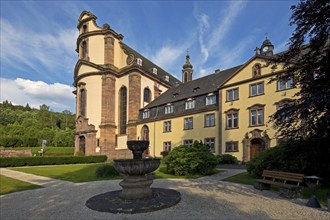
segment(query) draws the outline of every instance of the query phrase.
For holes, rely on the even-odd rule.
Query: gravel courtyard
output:
[[[290,200],[279,197],[276,192],[264,191],[259,191],[250,186],[225,182],[221,181],[224,177],[235,174],[235,170],[229,170],[212,176],[197,179],[181,180],[158,179],[154,181],[152,187],[159,187],[175,189],[181,193],[181,200],[176,206],[166,209],[153,212],[137,214],[120,214],[104,213],[91,210],[85,206],[85,202],[90,198],[98,194],[121,189],[118,184],[120,180],[90,182],[86,183],[73,183],[45,178],[37,178],[39,176],[29,175],[29,182],[39,182],[44,188],[13,193],[0,196],[0,216],[1,220],[12,219],[102,219],[175,219],[330,219],[330,213],[325,208],[321,209],[314,209],[305,206],[306,201],[300,199],[294,200]],[[1,174],[5,174],[4,170],[1,170]]]

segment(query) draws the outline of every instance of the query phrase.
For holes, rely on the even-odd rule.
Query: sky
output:
[[[0,101],[8,100],[15,104],[24,106],[28,103],[31,107],[36,108],[43,104],[49,105],[52,111],[60,112],[64,110],[68,110],[75,114],[75,96],[71,93],[76,89],[72,86],[74,68],[78,58],[76,51],[76,40],[78,36],[77,21],[82,11],[91,11],[97,18],[96,23],[100,26],[106,23],[115,31],[124,35],[123,42],[131,47],[176,77],[181,80],[181,72],[188,49],[190,56],[190,60],[194,68],[194,79],[213,73],[217,69],[224,70],[244,63],[250,59],[255,53],[254,49],[260,46],[267,36],[274,45],[276,53],[287,49],[287,42],[295,28],[289,25],[291,14],[290,6],[298,3],[295,1],[283,0],[269,1],[265,0],[243,1],[153,1],[68,1],[62,0],[52,1],[48,0],[40,1],[1,0],[0,41],[0,64],[1,68],[0,77]]]

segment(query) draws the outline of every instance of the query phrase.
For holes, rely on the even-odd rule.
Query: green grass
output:
[[[245,172],[225,179],[223,181],[238,183],[242,184],[253,185],[255,181],[255,177],[254,179],[249,173]],[[328,187],[324,186],[322,187],[316,191],[316,196],[321,205],[327,205],[327,193]],[[311,196],[312,195],[308,187],[303,187],[302,192],[304,200],[305,199],[309,199]],[[271,186],[271,190],[277,191],[280,189],[279,188],[275,186]]]
[[[46,166],[30,167],[10,168],[13,170],[29,173],[37,175],[49,177],[51,178],[64,180],[76,183],[81,182],[85,182],[103,180],[121,179],[124,176],[108,177],[97,177],[96,172],[97,168],[107,163],[99,163],[97,164],[76,164],[68,165]],[[161,164],[159,168],[155,171],[156,178],[175,178],[179,179],[186,178],[197,178],[202,177],[202,175],[186,176],[177,176],[170,174],[166,174],[166,165]],[[220,171],[215,171],[216,173]]]
[[[73,156],[74,152],[74,148],[72,147],[47,147],[46,145],[45,149],[45,153],[44,156]],[[5,148],[3,149],[14,150],[31,150],[33,156],[34,154],[38,155],[38,151],[42,150],[41,149],[41,147],[13,147],[11,148]]]
[[[27,190],[32,189],[41,188],[40,186],[25,182],[11,178],[1,175],[0,176],[0,195],[6,194],[19,191]]]
[[[123,177],[119,176],[114,178],[106,177],[97,177],[96,174],[96,169],[101,166],[105,164],[103,163],[99,163],[97,164],[79,164],[67,165],[47,166],[31,167],[11,168],[14,170],[33,174],[43,176],[49,177],[51,178],[64,180],[76,183],[81,182],[95,181],[102,180],[117,179]]]

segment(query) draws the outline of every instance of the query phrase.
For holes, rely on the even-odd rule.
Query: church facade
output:
[[[150,140],[150,146],[147,155],[158,157],[168,152],[175,147],[181,145],[191,145],[195,140],[202,141],[210,146],[210,150],[216,154],[231,154],[235,156],[241,161],[248,161],[257,153],[278,143],[274,129],[267,118],[279,108],[292,100],[296,89],[292,87],[292,80],[283,81],[280,77],[274,83],[268,83],[271,78],[280,76],[283,71],[280,66],[274,71],[266,62],[274,56],[272,43],[267,39],[250,59],[241,65],[224,70],[217,70],[209,75],[198,79],[193,80],[193,66],[190,62],[190,57],[187,52],[186,61],[182,68],[182,82],[128,46],[123,41],[123,35],[116,33],[107,23],[100,28],[96,23],[96,16],[89,12],[83,11],[78,20],[79,36],[77,40],[77,52],[79,56],[74,72],[74,81],[76,100],[76,107],[75,154],[94,155],[107,155],[109,159],[130,157],[131,153],[127,149],[125,141],[139,139]]]

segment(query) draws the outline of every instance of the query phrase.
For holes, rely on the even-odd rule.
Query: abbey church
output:
[[[76,107],[75,154],[96,155],[107,155],[109,159],[131,157],[131,152],[127,150],[126,140],[144,139],[151,142],[146,156],[158,157],[179,145],[192,145],[193,141],[198,140],[210,146],[210,150],[216,154],[230,154],[237,157],[241,161],[248,161],[261,151],[276,145],[280,140],[276,139],[274,127],[268,121],[270,116],[279,108],[293,100],[293,95],[296,91],[290,79],[269,83],[270,78],[280,75],[284,70],[280,67],[274,71],[266,62],[273,57],[274,46],[267,38],[251,57],[243,64],[224,70],[218,70],[202,78],[193,79],[193,67],[188,53],[182,68],[182,82],[123,42],[123,35],[116,33],[107,23],[101,27],[96,24],[97,17],[90,12],[83,11],[78,20],[79,36],[77,40],[77,52],[79,57],[74,70],[74,81],[76,100]]]

